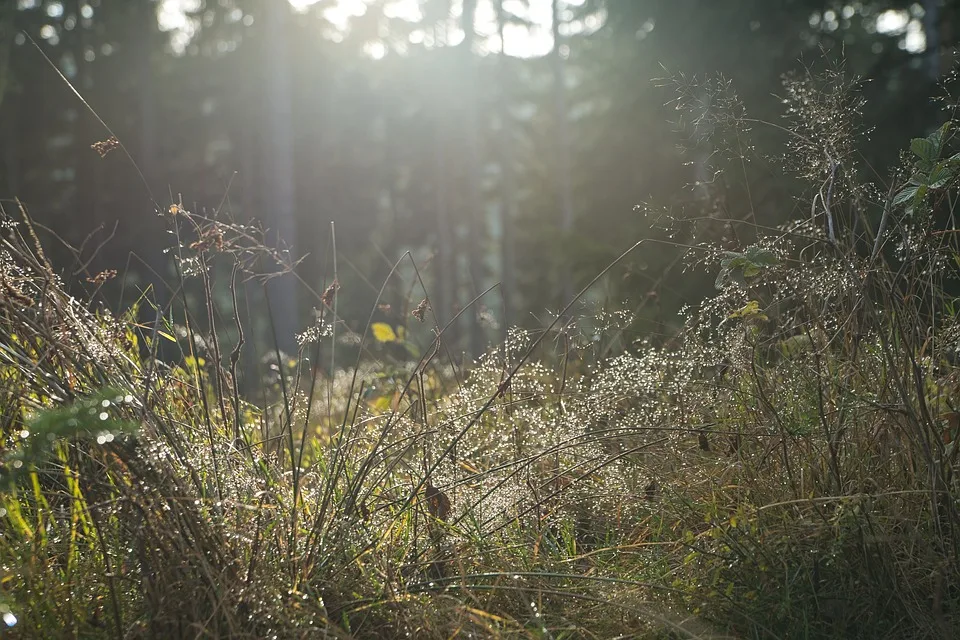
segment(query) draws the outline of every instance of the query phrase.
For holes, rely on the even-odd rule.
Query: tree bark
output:
[[[928,77],[934,84],[940,80],[940,30],[941,0],[923,0],[923,6],[924,12],[923,23],[926,47],[925,54],[925,65]]]
[[[466,251],[469,280],[467,302],[481,291],[483,278],[481,241],[486,216],[482,206],[480,189],[481,171],[479,157],[477,126],[477,71],[472,50],[475,39],[475,25],[477,0],[463,0],[462,28],[465,35],[461,45],[463,67],[467,78],[465,96],[466,104],[464,130],[466,145],[466,200],[464,208],[465,225],[469,233]],[[469,336],[469,350],[471,356],[478,357],[484,350],[483,332],[479,320],[480,305],[485,301],[480,301],[465,314]]]
[[[563,245],[571,241],[574,224],[574,210],[570,171],[570,135],[568,118],[566,76],[561,52],[562,42],[560,31],[560,0],[552,0],[551,9],[551,22],[553,41],[551,56],[551,67],[553,75],[555,119],[558,149],[556,154],[555,182],[560,213],[560,225]],[[561,307],[567,304],[572,298],[574,289],[573,275],[568,261],[561,261],[558,272],[561,278],[560,289],[562,296]]]
[[[514,313],[515,278],[514,264],[513,226],[515,217],[516,191],[511,143],[512,126],[508,99],[508,60],[505,50],[505,37],[506,15],[503,6],[503,0],[497,0],[496,7],[497,27],[501,45],[499,60],[499,75],[500,93],[498,97],[497,109],[500,122],[500,133],[498,142],[501,171],[500,242],[501,295],[503,302],[503,324],[504,340],[509,327],[515,322]]]
[[[432,307],[442,328],[455,313],[456,294],[458,287],[455,240],[449,202],[446,146],[448,142],[447,115],[446,104],[441,98],[447,94],[443,85],[448,74],[439,73],[434,80],[436,91],[433,97],[435,110],[434,134],[434,174],[433,178],[437,237],[437,243],[434,268],[436,275],[436,290],[433,294]],[[454,324],[445,333],[445,342],[454,344],[458,342],[458,327]],[[439,42],[439,31],[434,23],[433,30],[434,42]]]
[[[268,2],[266,6],[263,62],[266,132],[262,211],[264,221],[271,231],[268,237],[276,240],[278,249],[286,248],[291,263],[298,257],[296,241],[295,187],[294,182],[290,58],[286,39],[289,19],[289,6],[284,2]],[[281,350],[291,354],[295,352],[295,335],[299,327],[299,319],[296,281],[291,273],[269,280],[267,290],[273,310],[275,335]]]

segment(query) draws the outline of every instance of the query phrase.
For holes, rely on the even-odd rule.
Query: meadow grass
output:
[[[76,298],[47,260],[26,212],[4,213],[0,257],[0,400],[4,485],[0,500],[0,610],[8,637],[202,638],[503,637],[568,638],[949,638],[956,629],[960,596],[957,548],[958,324],[952,281],[960,264],[953,215],[960,158],[951,155],[952,121],[911,145],[902,169],[885,188],[860,181],[850,116],[861,106],[850,85],[829,74],[788,80],[789,170],[804,181],[809,213],[775,228],[750,223],[752,241],[732,247],[692,236],[669,241],[716,277],[716,293],[681,314],[682,326],[671,340],[634,337],[636,313],[606,308],[576,315],[577,300],[541,330],[511,329],[503,342],[465,368],[430,309],[427,289],[411,257],[401,257],[384,286],[405,290],[402,328],[375,323],[351,332],[337,315],[337,280],[317,296],[317,321],[301,335],[299,354],[257,354],[267,373],[246,367],[253,329],[244,330],[245,279],[257,284],[257,265],[276,259],[253,229],[172,207],[165,214],[177,236],[178,277],[170,307],[153,307],[147,295],[120,316],[92,301],[108,276],[91,277],[90,299]],[[748,119],[732,107],[709,116],[715,135],[745,134]]]

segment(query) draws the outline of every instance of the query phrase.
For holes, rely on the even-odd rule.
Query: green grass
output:
[[[274,369],[245,400],[240,394],[244,348],[237,275],[266,255],[247,229],[196,216],[180,208],[168,214],[189,265],[177,287],[198,283],[199,303],[186,294],[144,326],[136,308],[118,317],[71,296],[45,259],[27,217],[5,218],[0,251],[0,415],[4,490],[0,496],[0,610],[11,637],[198,638],[405,637],[642,638],[949,638],[959,619],[957,471],[960,375],[955,365],[960,328],[949,284],[960,266],[952,220],[959,166],[949,152],[950,127],[913,146],[904,171],[886,189],[860,183],[843,132],[828,130],[830,109],[846,109],[842,91],[792,112],[821,124],[788,123],[800,141],[794,150],[817,216],[759,232],[757,243],[733,251],[690,239],[691,256],[718,274],[716,294],[686,312],[676,340],[630,340],[631,313],[602,313],[534,332],[513,329],[506,341],[464,371],[426,306],[416,303],[427,294],[411,259],[397,265],[415,285],[408,306],[426,314],[422,324],[411,318],[402,335],[373,326],[349,334],[336,314],[336,288],[323,295],[320,317],[297,358],[273,352]],[[179,345],[179,355],[166,362],[155,356],[162,342]],[[212,315],[222,331],[200,335]],[[213,291],[230,293],[218,307]]]

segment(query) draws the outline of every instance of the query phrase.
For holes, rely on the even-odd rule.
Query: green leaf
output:
[[[925,138],[916,138],[911,140],[911,151],[922,161],[933,162],[940,156],[946,136],[950,128],[950,122],[948,121],[936,131]]]
[[[929,161],[935,160],[938,154],[938,149],[936,144],[928,138],[915,138],[911,140],[910,148],[912,153],[922,160]]]
[[[937,158],[940,154],[947,135],[952,126],[952,121],[947,121],[936,131],[931,134],[928,138],[930,140],[937,146]]]
[[[741,270],[744,277],[749,278],[758,276],[765,267],[772,266],[778,263],[779,259],[773,250],[754,245],[747,248],[743,253],[729,252],[724,252],[725,258],[720,261],[721,270],[715,282],[715,287],[719,289],[729,280],[731,274],[736,270]]]
[[[118,434],[136,432],[139,427],[137,423],[118,417],[116,407],[133,401],[133,397],[112,389],[105,389],[66,406],[42,410],[26,421],[24,428],[19,435],[19,440],[13,450],[3,457],[0,476],[5,480],[12,481],[32,466],[46,459],[58,441],[69,438],[95,438],[99,445],[113,441]]]
[[[939,163],[930,174],[928,178],[928,184],[929,188],[941,188],[954,178],[954,172],[952,167],[945,163]]]
[[[900,191],[894,198],[892,204],[895,206],[899,206],[904,204],[913,200],[919,188],[918,186],[909,186]]]

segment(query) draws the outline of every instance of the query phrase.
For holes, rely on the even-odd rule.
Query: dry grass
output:
[[[262,381],[259,408],[241,399],[238,367],[244,347],[238,277],[255,278],[255,266],[278,256],[265,251],[255,231],[171,209],[181,276],[175,309],[152,310],[153,323],[138,324],[139,309],[117,318],[69,295],[46,259],[25,214],[18,223],[5,216],[0,257],[0,347],[5,488],[0,546],[0,604],[11,633],[24,637],[159,637],[946,638],[957,623],[960,589],[958,566],[956,356],[960,328],[949,286],[958,265],[952,214],[958,164],[948,153],[950,128],[914,145],[908,173],[886,190],[858,182],[850,122],[844,120],[861,104],[835,73],[790,79],[794,170],[808,182],[813,217],[775,229],[752,227],[756,243],[726,252],[690,237],[690,258],[719,273],[717,294],[686,312],[683,333],[666,345],[629,340],[630,313],[603,313],[538,332],[517,331],[465,373],[450,355],[442,327],[422,333],[418,359],[392,359],[385,347],[416,345],[416,323],[405,340],[372,326],[348,333],[336,313],[336,285],[318,295],[318,325],[305,332],[299,358],[274,351],[272,377]],[[429,329],[432,315],[415,265],[405,257],[394,271],[416,283],[409,305]],[[747,122],[735,102],[735,110],[711,121],[718,135],[740,139]],[[168,365],[155,356],[164,340],[180,347]],[[230,303],[217,307],[214,291],[230,291]],[[339,369],[348,349],[358,360]]]

